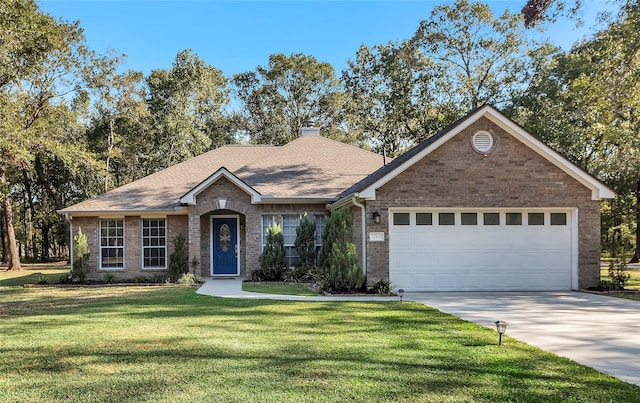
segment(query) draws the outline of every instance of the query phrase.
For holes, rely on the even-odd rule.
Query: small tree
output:
[[[295,270],[291,271],[286,277],[297,282],[307,282],[312,280],[312,273],[316,263],[316,246],[315,237],[316,225],[314,221],[310,219],[306,213],[300,217],[299,225],[296,229],[296,239],[294,244],[298,255],[298,261]]]
[[[296,236],[295,245],[299,260],[297,267],[305,267],[310,268],[315,266],[316,258],[316,253],[315,234],[316,226],[315,222],[310,219],[306,213],[301,217],[299,225],[296,229]]]
[[[89,262],[90,252],[88,246],[87,238],[79,227],[78,234],[74,238],[74,256],[70,275],[72,280],[82,282],[84,281],[89,270]]]
[[[173,241],[174,245],[174,252],[170,255],[169,262],[170,280],[175,283],[183,274],[188,273],[189,268],[188,259],[188,254],[185,237],[180,233],[175,237]]]
[[[319,288],[331,291],[355,291],[360,289],[364,285],[365,279],[363,274],[358,264],[358,258],[355,245],[351,241],[352,235],[353,217],[347,209],[332,211],[330,216],[327,222],[323,236],[323,244],[319,258],[320,281]]]
[[[259,258],[261,269],[255,278],[260,280],[275,281],[282,280],[287,264],[285,255],[284,240],[281,228],[278,224],[268,227],[267,234],[266,244]]]

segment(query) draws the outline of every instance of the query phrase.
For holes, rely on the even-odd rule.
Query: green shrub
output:
[[[153,276],[152,282],[155,283],[165,283],[170,282],[170,278],[164,275],[161,275],[157,274]]]
[[[132,282],[137,283],[146,283],[150,282],[150,279],[146,276],[137,276],[133,278]]]
[[[365,282],[364,275],[358,264],[358,257],[355,246],[351,241],[352,235],[353,218],[349,210],[344,209],[332,211],[326,225],[323,237],[323,244],[319,258],[318,273],[316,279],[316,288],[322,291],[339,292],[351,292],[361,290]]]
[[[279,281],[283,280],[285,271],[287,267],[287,261],[285,255],[284,240],[281,228],[278,224],[268,227],[267,234],[266,244],[259,258],[260,265],[260,269],[252,272],[250,277],[254,281]]]
[[[90,252],[88,246],[87,237],[82,232],[81,228],[79,228],[78,233],[74,238],[74,256],[70,276],[73,281],[84,282],[89,269],[89,262]]]
[[[196,274],[190,273],[183,273],[179,279],[177,281],[178,284],[189,285],[196,285],[200,282],[200,278],[195,275]]]
[[[175,237],[173,241],[174,245],[174,252],[170,255],[169,260],[169,266],[170,278],[172,282],[176,282],[183,274],[188,273],[189,269],[188,258],[188,254],[185,237],[180,233]]]
[[[378,280],[372,284],[371,288],[372,292],[376,293],[377,294],[389,294],[391,290],[391,285],[390,281],[382,279]]]
[[[116,283],[118,281],[116,275],[113,273],[105,273],[103,277],[104,282],[108,284]]]
[[[608,277],[611,284],[611,290],[624,290],[624,286],[631,277],[631,275],[626,272],[627,266],[625,262],[615,261],[617,262],[611,261],[609,264]]]
[[[284,280],[288,282],[308,283],[313,281],[313,271],[315,268],[315,266],[300,265],[302,266],[298,266],[291,270],[286,270],[284,274]]]
[[[598,283],[597,288],[598,290],[603,291],[614,290],[612,282],[608,279],[601,279]]]

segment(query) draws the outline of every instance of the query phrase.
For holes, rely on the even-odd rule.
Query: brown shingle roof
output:
[[[262,195],[277,198],[308,198],[333,199],[340,193],[383,165],[381,156],[356,147],[318,136],[303,136],[283,146],[244,146],[232,145],[221,147],[113,190],[97,197],[63,209],[60,213],[146,211],[169,211],[180,206],[179,199],[223,166]]]
[[[318,136],[304,136],[284,146],[276,152],[246,165],[235,172],[238,177],[262,194],[282,198],[334,198],[345,189],[362,179],[382,165],[382,156],[364,150],[359,148]]]

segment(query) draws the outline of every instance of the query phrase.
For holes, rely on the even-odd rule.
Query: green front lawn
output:
[[[0,287],[5,286],[21,286],[25,284],[48,283],[59,283],[62,276],[69,273],[70,269],[67,267],[62,266],[38,267],[32,268],[33,266],[26,265],[27,267],[20,271],[7,271],[6,269],[0,270]]]
[[[304,302],[226,299],[197,295],[191,287],[121,287],[97,289],[25,289],[17,287],[0,287],[0,401],[109,401],[120,402],[161,401],[286,402],[290,401],[331,402],[345,401],[552,402],[638,401],[639,388],[507,337],[500,347],[494,330],[475,325],[415,303],[379,302]]]

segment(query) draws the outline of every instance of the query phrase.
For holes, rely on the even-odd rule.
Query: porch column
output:
[[[201,239],[200,216],[195,205],[189,205],[188,226],[188,231],[189,237],[188,241],[189,257],[189,272],[201,276],[200,270],[202,262],[201,261]],[[192,264],[195,262],[199,263],[196,265]]]

